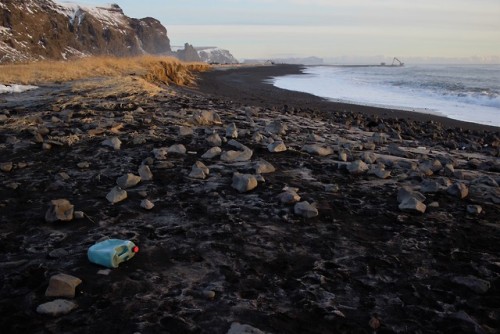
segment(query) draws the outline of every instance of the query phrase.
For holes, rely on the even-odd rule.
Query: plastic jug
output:
[[[132,258],[140,249],[131,241],[127,240],[112,239],[108,239],[98,243],[90,247],[87,254],[90,262],[94,263],[110,268],[117,268],[119,264]]]

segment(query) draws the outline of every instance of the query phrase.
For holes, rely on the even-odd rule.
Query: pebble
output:
[[[265,174],[272,173],[276,171],[275,167],[270,163],[264,160],[259,160],[261,161],[258,161],[253,164],[253,168],[256,174]]]
[[[265,130],[270,133],[272,134],[279,135],[285,135],[288,128],[284,123],[278,120],[275,120],[265,127]]]
[[[101,142],[101,145],[110,147],[114,149],[115,150],[120,150],[122,142],[121,142],[119,138],[115,137],[111,137],[113,138],[109,138]]]
[[[77,219],[83,219],[85,217],[85,213],[82,211],[75,211],[74,214],[74,218]]]
[[[467,208],[467,213],[474,215],[478,215],[482,213],[483,210],[481,206],[479,205],[468,205]]]
[[[194,129],[190,127],[180,126],[178,130],[179,136],[184,137],[188,136],[192,136],[194,132],[193,130]]]
[[[417,199],[413,197],[406,199],[399,204],[401,205],[398,206],[400,210],[407,212],[421,213],[421,214],[425,213],[426,209],[426,205]]]
[[[190,174],[189,173],[189,177],[196,179],[205,179],[209,174],[209,168],[201,162],[199,161],[198,161],[192,166],[192,170]]]
[[[154,148],[152,152],[156,160],[166,160],[167,158],[168,153],[168,149],[164,147],[160,148]]]
[[[82,283],[82,280],[76,277],[70,275],[64,274],[58,274],[51,277],[49,281],[49,285],[45,293],[45,297],[52,297],[75,298],[75,290],[78,285]]]
[[[206,138],[206,142],[211,146],[216,147],[218,147],[222,145],[222,140],[218,133],[214,133],[212,134]]]
[[[51,144],[47,143],[43,143],[42,145],[42,149],[45,150],[51,150],[52,146]]]
[[[142,181],[149,181],[153,180],[153,175],[148,165],[141,165],[138,170],[138,173]]]
[[[13,163],[11,162],[7,162],[5,163],[1,163],[0,166],[0,170],[3,172],[7,173],[12,171],[13,167]]]
[[[210,149],[205,153],[201,156],[204,159],[212,159],[218,156],[222,153],[222,151],[220,147],[213,147]]]
[[[301,197],[297,194],[296,190],[288,189],[290,190],[287,190],[278,195],[278,198],[281,203],[286,204],[291,204],[299,202],[301,199]]]
[[[141,177],[133,174],[132,173],[128,173],[128,174],[122,176],[118,178],[117,177],[116,183],[120,188],[125,189],[136,186],[141,180]]]
[[[345,151],[341,151],[340,153],[339,151],[339,155],[338,157],[339,161],[347,162],[347,153]]]
[[[242,162],[249,161],[253,155],[253,151],[249,148],[242,144],[234,140],[230,140],[228,144],[238,149],[240,151],[226,151],[221,154],[221,160],[225,162]]]
[[[36,310],[37,313],[45,315],[49,315],[55,317],[67,314],[74,310],[79,306],[74,302],[62,299],[56,299],[56,300],[46,303],[39,305]]]
[[[379,144],[386,144],[388,141],[389,137],[387,134],[383,133],[375,133],[372,135],[372,139],[374,143]]]
[[[361,160],[367,164],[373,164],[375,163],[377,159],[376,155],[372,152],[363,152],[361,156]]]
[[[106,195],[106,199],[112,204],[114,204],[122,201],[126,199],[127,197],[128,196],[126,191],[117,186],[116,186]]]
[[[257,180],[254,175],[246,174],[241,174],[237,172],[233,174],[232,183],[232,187],[238,191],[238,192],[242,193],[250,191],[256,188],[258,184]]]
[[[147,199],[143,199],[145,200],[142,200],[140,204],[141,208],[145,209],[146,210],[150,210],[154,208],[154,204],[149,200]]]
[[[468,187],[465,184],[458,182],[454,184],[447,189],[447,193],[452,196],[457,197],[460,199],[463,199],[468,196],[469,191]]]
[[[360,160],[356,160],[348,165],[347,168],[350,174],[357,175],[365,173],[369,169],[368,165],[364,162]]]
[[[209,110],[195,110],[191,119],[192,123],[196,124],[197,125],[207,125],[222,124],[220,117],[215,111]]]
[[[73,219],[74,207],[68,200],[64,199],[57,199],[51,201],[49,205],[49,209],[47,211],[45,215],[45,220],[50,223],[58,221],[70,221]]]
[[[440,187],[439,183],[433,180],[424,180],[421,185],[421,187],[420,189],[422,193],[436,193],[439,191]]]
[[[227,127],[226,132],[226,137],[231,138],[238,138],[238,130],[235,123],[233,122]]]
[[[168,153],[171,154],[179,154],[183,155],[186,154],[187,150],[186,147],[182,144],[174,144],[168,148]]]
[[[310,154],[321,156],[327,156],[333,154],[333,149],[329,147],[324,147],[320,145],[314,144],[308,144],[310,145],[306,145],[301,149],[304,151]]]
[[[90,163],[88,162],[81,162],[77,164],[77,168],[78,167],[81,169],[85,169],[90,167]]]
[[[312,218],[318,216],[319,214],[318,210],[312,205],[308,202],[307,201],[303,201],[303,202],[296,203],[294,207],[294,213],[305,218]]]
[[[276,142],[270,143],[267,147],[268,151],[273,153],[277,153],[287,151],[287,148],[283,141],[274,141]]]

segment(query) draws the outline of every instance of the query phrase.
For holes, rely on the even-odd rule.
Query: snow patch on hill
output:
[[[121,9],[112,5],[95,7],[91,6],[86,6],[78,4],[73,2],[65,1],[57,1],[57,5],[54,9],[58,12],[69,17],[71,24],[79,24],[82,20],[86,13],[87,13],[94,17],[100,21],[108,25],[115,27],[119,27],[125,25],[126,23],[124,15]]]

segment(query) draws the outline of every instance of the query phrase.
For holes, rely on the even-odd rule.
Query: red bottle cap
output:
[[[139,248],[140,247],[137,246],[133,247],[132,251],[135,253],[138,253],[139,252]]]

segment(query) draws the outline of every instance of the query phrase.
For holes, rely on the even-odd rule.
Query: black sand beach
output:
[[[309,95],[279,90],[260,81],[269,76],[299,72],[299,66],[273,66],[209,72],[202,75],[198,88],[167,87],[156,96],[138,92],[101,95],[78,82],[51,85],[35,91],[1,97],[0,120],[0,333],[297,333],[499,333],[500,323],[500,142],[498,129],[406,112],[333,104]],[[87,249],[104,238],[132,239],[141,249],[134,258],[109,271],[88,261]],[[52,277],[58,274],[72,275],[82,281],[71,294],[46,292]],[[69,201],[57,210],[51,202],[59,198]],[[127,197],[112,197],[117,192]]]

